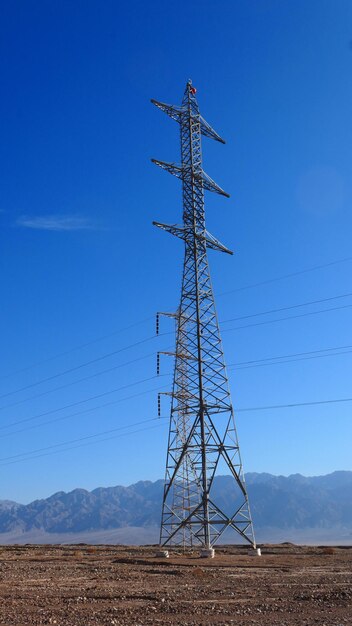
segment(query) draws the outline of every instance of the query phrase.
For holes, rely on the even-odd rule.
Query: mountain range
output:
[[[0,543],[49,542],[71,542],[84,541],[94,543],[153,543],[158,541],[157,530],[160,520],[160,510],[163,487],[163,481],[141,481],[127,487],[119,486],[91,490],[76,489],[68,493],[59,492],[45,499],[36,500],[26,505],[5,500],[0,502]],[[308,477],[297,474],[287,476],[276,476],[266,473],[247,473],[246,481],[254,524],[258,539],[263,541],[293,540],[328,543],[352,543],[352,471],[337,471],[324,476]],[[216,495],[216,500],[224,510],[230,512],[236,505],[236,490],[231,476],[220,476],[215,479],[213,488]]]

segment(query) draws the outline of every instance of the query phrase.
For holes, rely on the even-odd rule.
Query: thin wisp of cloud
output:
[[[53,231],[67,231],[90,230],[96,230],[98,226],[89,219],[81,216],[73,216],[65,215],[61,216],[57,215],[48,215],[44,216],[21,216],[16,221],[17,226],[26,228]]]

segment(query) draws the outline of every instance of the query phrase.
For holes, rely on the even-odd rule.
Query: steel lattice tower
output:
[[[210,551],[226,529],[232,528],[255,549],[255,541],[227,376],[207,257],[207,248],[233,254],[207,231],[205,227],[204,189],[229,197],[202,169],[201,135],[225,143],[201,116],[195,95],[196,90],[188,80],[181,106],[168,105],[154,100],[151,102],[180,124],[181,146],[181,165],[151,159],[159,166],[182,180],[183,206],[183,225],[170,225],[154,222],[155,225],[183,240],[185,247],[181,300],[177,313],[172,315],[176,321],[176,343],[174,377],[171,398],[171,409],[160,539],[160,546],[200,546],[204,552]],[[216,474],[230,472],[232,479],[228,494],[235,497],[235,510],[230,510],[216,492]]]

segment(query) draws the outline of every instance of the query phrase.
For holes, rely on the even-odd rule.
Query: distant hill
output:
[[[46,536],[48,541],[64,542],[67,537],[89,541],[89,536],[101,537],[103,543],[110,537],[122,543],[157,541],[157,528],[159,524],[163,484],[162,479],[155,482],[142,481],[127,487],[98,488],[90,492],[83,489],[76,489],[69,493],[59,492],[47,498],[24,505],[8,501],[0,501],[0,543],[32,537],[29,541],[34,541],[42,536]],[[352,544],[352,471],[339,471],[325,476],[307,477],[297,474],[286,477],[262,473],[247,473],[246,480],[252,513],[258,539],[270,536],[276,537],[282,540],[315,535],[319,537],[346,537]],[[236,491],[230,476],[218,476],[214,483],[217,500],[222,507],[229,512],[236,506]]]
[[[18,503],[8,500],[3,500],[1,501],[0,502],[0,512],[12,509],[15,509],[22,505],[19,505]]]

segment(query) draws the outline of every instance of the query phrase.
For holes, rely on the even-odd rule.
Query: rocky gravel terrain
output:
[[[0,624],[12,626],[54,624],[58,626],[145,626],[149,625],[206,626],[254,625],[267,626],[352,626],[352,548],[310,547],[282,544],[262,546],[263,557],[248,557],[246,548],[233,546],[217,548],[215,559],[200,559],[197,552],[187,554],[175,553],[168,559],[156,558],[154,547],[98,546],[4,546],[0,548]]]

